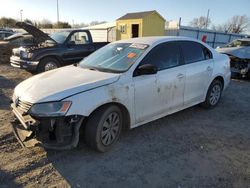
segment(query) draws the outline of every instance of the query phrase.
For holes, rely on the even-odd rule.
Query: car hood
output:
[[[18,22],[17,21],[16,26],[23,29],[34,37],[35,40],[39,43],[45,42],[47,40],[51,40],[56,43],[56,41],[55,41],[45,33],[37,28],[30,24],[28,24],[24,22]]]
[[[71,65],[61,68],[49,71],[32,77],[22,82],[16,87],[14,92],[15,98],[19,98],[20,100],[25,101],[31,103],[37,103],[54,101],[58,101],[68,97],[75,94],[89,90],[112,83],[118,80],[121,74],[108,73],[85,69]]]
[[[250,59],[250,47],[228,47],[226,48],[221,48],[215,49],[220,53],[222,53],[233,56],[243,59]]]

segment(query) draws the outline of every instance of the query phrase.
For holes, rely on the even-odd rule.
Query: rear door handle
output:
[[[177,78],[180,79],[184,78],[184,74],[181,74],[181,73],[177,75]]]

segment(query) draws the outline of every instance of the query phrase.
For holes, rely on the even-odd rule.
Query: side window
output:
[[[188,41],[182,41],[180,43],[182,50],[184,58],[186,64],[188,64],[196,62],[205,60],[205,55],[203,50],[203,46],[200,44],[196,42]]]
[[[212,56],[212,54],[209,49],[207,49],[204,45],[203,47],[203,51],[205,59],[206,60],[214,58]]]
[[[71,37],[69,41],[72,45],[73,44],[80,45],[89,43],[89,39],[87,33],[85,32],[75,32]]]
[[[179,45],[174,42],[166,42],[168,43],[161,44],[153,48],[149,53],[142,61],[140,65],[145,64],[153,64],[158,67],[158,70],[162,70],[170,68],[175,67],[181,64],[181,55]]]

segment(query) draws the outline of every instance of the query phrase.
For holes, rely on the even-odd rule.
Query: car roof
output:
[[[184,40],[200,42],[200,41],[197,40],[192,38],[187,37],[175,36],[156,36],[152,37],[145,37],[135,38],[127,39],[114,42],[117,43],[139,43],[143,44],[152,45],[164,42],[173,41]]]
[[[8,31],[0,31],[0,33],[7,33],[14,34],[14,32]]]
[[[235,40],[244,41],[249,41],[250,43],[250,38],[240,38],[242,39],[237,39]]]

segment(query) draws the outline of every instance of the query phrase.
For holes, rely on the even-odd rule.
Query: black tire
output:
[[[100,152],[105,152],[111,149],[113,146],[118,140],[122,129],[123,121],[122,113],[119,107],[115,105],[108,105],[96,110],[88,119],[85,129],[85,141],[87,145],[96,150]],[[108,129],[107,127],[109,121],[110,123],[109,117],[111,118],[116,117],[117,115],[118,120],[118,124],[111,125]],[[110,122],[112,122],[116,121],[115,119]],[[109,144],[108,140],[111,139]],[[107,142],[104,142],[106,138]]]
[[[210,85],[208,90],[207,92],[206,99],[201,105],[202,107],[207,108],[212,108],[218,105],[218,104],[220,100],[223,89],[223,85],[221,81],[219,80],[214,80]],[[214,99],[212,95],[216,95],[214,97],[216,96],[216,100],[215,97]],[[217,93],[214,92],[216,91],[219,90],[219,92]]]
[[[61,67],[60,66],[60,65],[59,61],[55,58],[51,57],[47,57],[43,59],[42,59],[39,64],[37,69],[38,73],[39,73],[43,72],[48,71],[48,67],[47,69],[46,65],[47,67],[49,63],[50,64],[54,66],[55,67],[51,67],[51,69],[49,69],[50,70],[57,68]]]

